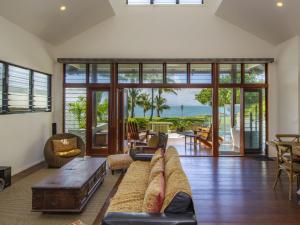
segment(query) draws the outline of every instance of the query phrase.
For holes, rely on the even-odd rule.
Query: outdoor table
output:
[[[199,135],[192,133],[184,133],[185,139],[185,148],[188,143],[190,146],[194,144],[194,148],[197,149],[197,136]],[[191,141],[187,142],[187,138],[191,139],[189,140]]]

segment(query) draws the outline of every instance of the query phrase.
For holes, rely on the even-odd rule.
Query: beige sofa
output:
[[[144,224],[146,220],[152,224],[161,224],[161,223],[174,225],[179,224],[197,224],[194,214],[194,209],[191,190],[188,180],[182,168],[179,156],[177,150],[173,147],[169,147],[162,155],[160,150],[156,151],[156,152],[150,161],[135,161],[131,164],[118,188],[117,192],[111,200],[105,217],[103,220],[102,224],[107,225],[128,224],[132,225],[137,224]],[[145,207],[150,187],[153,189],[153,180],[159,175],[163,174],[164,183],[163,198],[158,210],[154,212]],[[163,167],[156,165],[163,164]]]

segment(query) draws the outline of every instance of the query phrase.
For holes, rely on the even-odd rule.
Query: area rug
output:
[[[56,169],[48,169],[44,168],[28,176],[17,182],[7,189],[0,193],[0,225],[69,225],[76,220],[80,220],[87,225],[93,225],[96,218],[113,188],[120,178],[119,174],[112,175],[108,173],[102,185],[97,190],[91,198],[83,212],[79,214],[46,214],[35,212],[31,212],[31,201],[32,199],[31,186],[46,177],[54,173]]]

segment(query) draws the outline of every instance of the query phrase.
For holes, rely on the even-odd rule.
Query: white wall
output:
[[[299,133],[299,100],[299,71],[300,67],[299,50],[299,37],[297,36],[283,43],[278,46],[277,61],[277,69],[278,83],[281,85],[278,85],[278,133]]]
[[[46,140],[51,134],[52,113],[30,113],[26,114],[0,115],[0,140],[1,144],[0,155],[0,165],[12,166],[12,173],[15,174],[43,160],[43,147]],[[50,52],[51,46],[42,41],[35,36],[27,32],[21,28],[1,17],[0,18],[0,28],[1,32],[0,39],[0,59],[11,63],[53,74],[53,60]]]
[[[183,57],[198,58],[217,57],[274,57],[274,46],[213,15],[217,4],[216,0],[207,1],[205,6],[126,6],[124,0],[110,0],[115,11],[116,15],[95,26],[57,47],[55,52],[57,57],[135,57],[139,58],[144,57],[166,57],[170,58]]]

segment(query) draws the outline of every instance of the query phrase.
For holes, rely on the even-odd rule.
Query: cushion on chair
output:
[[[186,195],[181,195],[181,197],[191,199],[192,192],[187,178],[185,174],[182,170],[176,170],[171,174],[169,178],[165,178],[166,180],[166,184],[165,197],[161,212],[164,212],[169,206],[178,194],[180,194],[184,193]],[[188,204],[184,204],[179,206],[181,211],[187,211],[191,204],[191,200],[187,202],[189,203]],[[174,208],[178,208],[176,207],[171,207]],[[187,201],[183,201],[184,203]]]
[[[157,135],[152,135],[148,142],[148,146],[152,148],[156,148],[158,146],[159,140],[159,136]]]
[[[161,209],[164,199],[164,194],[165,184],[164,177],[162,172],[160,172],[151,182],[148,187],[145,193],[145,195],[143,203],[142,211],[148,213],[159,213]]]
[[[117,154],[116,155],[112,155],[108,156],[107,160],[108,162],[109,167],[111,170],[126,169],[128,168],[133,161],[129,154]]]
[[[151,182],[155,177],[156,176],[160,173],[164,173],[164,159],[162,158],[160,158],[154,165],[151,169],[149,176],[148,183],[149,185]]]
[[[81,154],[81,150],[79,149],[71,149],[73,150],[59,152],[55,152],[55,155],[60,157],[67,158],[77,156]]]
[[[74,138],[64,139],[56,140],[52,140],[53,146],[53,150],[55,153],[60,152],[71,151],[69,150],[77,149],[77,139],[75,136]]]

